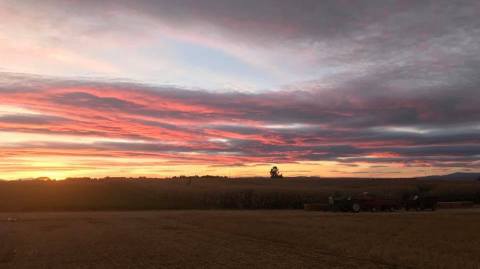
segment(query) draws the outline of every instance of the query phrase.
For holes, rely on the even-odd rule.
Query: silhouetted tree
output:
[[[281,178],[283,177],[279,170],[276,166],[273,166],[270,171],[270,174],[271,178]]]

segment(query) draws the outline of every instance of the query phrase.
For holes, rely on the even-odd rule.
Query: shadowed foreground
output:
[[[256,267],[261,268],[362,268],[477,268],[480,264],[480,210],[445,210],[436,212],[339,214],[320,212],[288,211],[164,211],[116,212],[36,213],[0,213],[0,268],[199,268],[203,267],[232,268]]]
[[[273,180],[261,178],[243,179],[198,179],[120,179],[41,181],[0,181],[0,212],[63,211],[97,211],[155,210],[172,209],[303,209],[304,203],[326,203],[329,196],[338,191],[353,195],[365,192],[400,199],[418,191],[418,186],[425,186],[432,190],[431,194],[438,197],[440,201],[473,201],[480,204],[480,181],[466,180],[433,180],[387,179],[368,180],[362,179],[324,179],[290,178],[283,180]]]

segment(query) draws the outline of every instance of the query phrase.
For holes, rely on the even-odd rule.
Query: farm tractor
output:
[[[429,210],[434,211],[437,207],[438,201],[438,197],[422,194],[414,194],[401,200],[386,196],[380,196],[365,192],[363,193],[352,197],[336,193],[328,198],[328,209],[332,211],[349,212],[372,211],[372,212],[381,211],[394,211],[403,208],[408,211],[408,210],[413,209],[418,211]]]
[[[434,196],[427,195],[421,194],[414,194],[407,198],[404,203],[405,207],[405,210],[409,211],[407,210],[413,209],[418,211],[422,211],[428,209],[433,211],[436,210],[438,202],[438,198]]]
[[[351,212],[370,211],[374,212],[377,211],[392,211],[400,209],[402,207],[401,202],[397,200],[389,197],[383,197],[368,193],[369,192],[365,192],[361,194],[353,197],[351,196],[340,195],[336,194],[329,197],[329,209],[333,211]]]

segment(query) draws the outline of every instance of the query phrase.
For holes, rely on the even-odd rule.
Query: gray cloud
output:
[[[60,117],[51,116],[39,115],[26,115],[12,114],[14,115],[10,115],[0,116],[0,123],[4,123],[25,124],[29,125],[34,124],[39,124],[37,125],[45,124],[49,124],[61,122],[67,120]]]
[[[355,103],[342,104],[338,101],[335,107],[324,108],[321,102],[316,106],[305,106],[301,100],[309,100],[310,92],[305,92],[306,98],[299,92],[292,93],[284,92],[278,94],[272,103],[280,103],[290,108],[279,117],[277,108],[263,95],[225,94],[166,89],[154,89],[135,84],[135,90],[146,98],[160,99],[164,97],[191,107],[201,106],[220,111],[209,118],[193,112],[181,116],[182,120],[190,114],[192,121],[187,126],[174,124],[175,116],[172,123],[161,123],[152,120],[161,118],[164,114],[121,99],[99,98],[95,92],[80,94],[85,83],[78,80],[75,95],[69,95],[70,103],[46,90],[31,90],[30,94],[36,92],[45,97],[44,103],[38,104],[41,109],[46,104],[68,106],[62,117],[34,116],[9,116],[0,121],[27,125],[20,129],[11,127],[3,129],[7,131],[42,132],[51,134],[96,135],[102,134],[108,137],[130,139],[134,138],[145,139],[143,143],[123,142],[99,142],[91,144],[45,143],[24,143],[16,146],[22,150],[29,149],[46,152],[60,149],[74,152],[83,149],[102,156],[119,154],[125,156],[167,156],[180,162],[201,161],[215,164],[217,155],[236,157],[235,164],[259,158],[264,162],[287,162],[329,160],[343,163],[347,166],[354,166],[356,162],[381,163],[402,163],[406,165],[421,165],[426,164],[438,166],[475,167],[480,159],[480,122],[478,118],[464,117],[465,121],[461,122],[457,119],[428,122],[418,126],[418,116],[407,119],[400,126],[383,119],[397,112],[384,105],[376,106],[365,98],[361,105],[362,111],[369,111],[371,124],[364,125],[349,125],[342,122],[345,113],[352,117],[359,117]],[[126,128],[112,131],[109,120],[104,125],[97,123],[99,129],[94,132],[81,128],[59,128],[55,131],[49,131],[49,126],[66,123],[75,126],[75,119],[65,120],[72,116],[68,111],[81,111],[86,108],[97,113],[104,113],[104,119],[116,115],[112,124],[125,124]],[[164,140],[156,138],[151,132],[165,133],[169,131],[178,132]],[[329,118],[317,118],[318,112],[325,109],[329,111]],[[82,114],[82,121],[94,121],[99,120],[88,114]],[[109,84],[120,93],[125,91],[123,84]],[[454,107],[462,107],[465,99],[455,99]],[[267,127],[272,123],[283,123],[287,128]],[[234,123],[230,125],[211,124],[218,120]],[[131,120],[131,118],[149,116],[151,120]],[[418,103],[414,96],[408,96],[410,102]],[[210,138],[222,138],[226,141],[209,141]],[[194,135],[193,140],[183,140],[189,135]],[[36,125],[32,130],[28,130],[28,124]],[[142,131],[144,127],[154,128],[146,132]],[[421,111],[429,111],[430,107],[424,106]],[[188,156],[191,151],[201,156]],[[78,100],[86,97],[94,102]],[[230,104],[232,97],[236,97],[234,105]],[[307,117],[297,117],[299,111]],[[18,82],[28,81],[28,76]],[[397,105],[404,104],[400,98]],[[368,97],[377,100],[373,94]],[[19,105],[25,102],[19,98]],[[128,85],[128,93],[133,85]],[[119,117],[120,111],[126,114]],[[438,117],[448,118],[446,114]]]
[[[336,70],[345,70],[340,75],[362,76],[374,72],[381,72],[386,69],[396,69],[396,75],[401,77],[408,74],[408,79],[418,84],[430,83],[429,78],[447,76],[453,70],[459,71],[466,61],[478,61],[480,23],[478,19],[480,6],[477,0],[444,0],[428,1],[402,0],[346,1],[330,0],[326,1],[306,0],[297,1],[281,0],[248,0],[239,2],[231,0],[207,0],[201,1],[187,0],[169,1],[165,0],[115,1],[71,1],[52,0],[48,1],[28,1],[18,4],[41,14],[49,14],[53,18],[63,20],[64,24],[76,29],[87,36],[115,34],[124,30],[141,37],[157,25],[131,25],[124,23],[127,16],[139,16],[160,24],[166,25],[185,33],[191,32],[207,35],[219,35],[224,39],[244,45],[266,48],[286,47],[292,49],[292,55],[283,55],[293,61],[306,51],[314,55],[315,68],[330,68],[334,66]],[[408,68],[415,66],[415,73],[403,72],[403,68]],[[45,19],[52,29],[56,22]]]
[[[476,1],[314,1],[260,0],[254,1],[194,0],[164,1],[55,1],[29,2],[42,13],[53,12],[55,18],[66,17],[65,23],[91,35],[113,33],[126,25],[117,22],[118,15],[134,14],[154,21],[145,28],[166,24],[182,32],[210,35],[214,33],[223,40],[256,49],[285,52],[275,64],[288,65],[293,61],[301,61],[303,69],[297,72],[313,72],[312,79],[262,93],[232,92],[217,92],[184,89],[177,87],[159,87],[140,84],[75,79],[65,80],[18,74],[0,73],[0,90],[5,97],[35,92],[44,94],[41,107],[33,101],[17,103],[38,109],[61,107],[52,112],[72,121],[75,109],[95,111],[103,121],[87,130],[75,130],[80,134],[111,134],[114,127],[116,136],[146,139],[150,144],[119,143],[95,145],[98,149],[156,153],[193,151],[208,154],[238,154],[246,158],[262,157],[266,160],[337,160],[349,165],[361,161],[375,163],[394,162],[409,163],[423,161],[438,165],[476,166],[480,157],[480,22],[480,4]],[[143,104],[124,96],[103,96],[97,93],[106,89],[136,93],[152,101],[176,102],[188,107],[209,108],[203,112],[185,111]],[[54,122],[60,124],[60,120],[42,117],[9,116],[0,118],[0,123],[47,124]],[[159,136],[167,132],[175,132],[169,139],[183,135],[189,139],[186,145],[177,146],[158,143]],[[51,88],[79,87],[78,91],[57,93]],[[107,126],[112,116],[126,126]],[[364,157],[379,152],[392,154],[387,157]],[[212,137],[227,139],[224,143],[208,141]],[[131,31],[140,34],[142,28],[133,25]],[[83,115],[84,121],[98,122],[87,115]],[[98,92],[85,91],[89,86]],[[131,131],[131,125],[141,129]],[[76,133],[72,128],[64,132]],[[37,128],[35,132],[48,132]]]

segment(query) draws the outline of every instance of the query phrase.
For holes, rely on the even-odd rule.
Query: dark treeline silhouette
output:
[[[298,178],[283,180],[275,180],[254,178],[246,179],[227,179],[223,177],[179,177],[167,179],[133,178],[109,177],[100,179],[86,178],[73,178],[57,181],[44,178],[33,180],[11,181],[0,181],[0,211],[49,211],[72,210],[143,210],[166,209],[297,209],[302,208],[304,203],[325,203],[329,195],[337,191],[354,194],[366,191],[382,195],[386,194],[400,198],[417,191],[418,187],[430,191],[442,201],[471,200],[480,203],[480,184],[476,181],[408,180],[388,179],[376,180],[354,179],[320,179]]]

